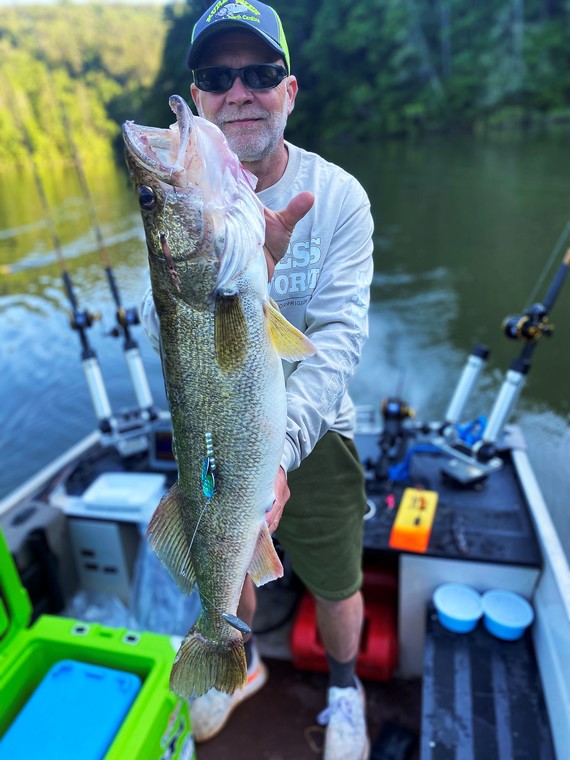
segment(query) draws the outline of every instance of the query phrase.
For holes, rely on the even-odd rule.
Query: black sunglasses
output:
[[[276,88],[287,75],[285,68],[278,64],[254,64],[239,68],[233,68],[225,66],[214,66],[198,68],[193,71],[194,81],[198,89],[206,92],[219,93],[228,91],[238,76],[246,87],[253,90],[262,90]]]

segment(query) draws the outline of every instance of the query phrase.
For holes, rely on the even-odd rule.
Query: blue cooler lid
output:
[[[28,594],[21,582],[20,577],[2,530],[0,528],[0,652],[4,652],[17,634],[28,626],[32,616],[32,606]]]
[[[141,686],[141,680],[137,675],[100,666],[72,660],[62,660],[53,665],[31,696],[0,741],[0,760],[28,760],[35,757],[44,760],[103,760],[113,741]]]

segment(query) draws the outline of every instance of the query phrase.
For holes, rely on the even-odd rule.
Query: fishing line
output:
[[[406,369],[402,368],[399,373],[397,384],[396,395],[397,398],[403,398],[405,382],[406,382]]]
[[[32,142],[28,131],[16,106],[17,96],[8,78],[4,75],[3,82],[3,88],[6,102],[16,125],[20,132],[29,157],[35,184],[56,255],[61,271],[67,296],[71,304],[73,312],[71,320],[72,327],[78,330],[84,350],[90,350],[84,328],[89,327],[100,315],[87,312],[80,312],[63,252],[63,246],[54,221],[44,184],[34,153]]]
[[[53,100],[57,104],[65,131],[68,136],[68,143],[81,190],[86,202],[86,206],[92,228],[95,234],[97,245],[112,296],[117,308],[116,316],[117,322],[129,344],[135,343],[130,335],[129,325],[139,324],[138,314],[133,310],[124,308],[116,279],[97,214],[96,207],[89,185],[77,145],[73,137],[73,131],[71,123],[56,90],[52,77],[48,68],[47,74]]]
[[[252,632],[250,627],[242,620],[236,616],[222,611],[213,601],[204,595],[198,587],[199,598],[205,601],[216,612],[232,627],[244,634],[248,634]],[[208,500],[202,509],[197,521],[197,523],[184,560],[183,567],[185,566],[190,554],[200,522],[210,502]],[[182,568],[181,575],[186,578],[186,574]]]
[[[570,233],[570,221],[567,222],[560,235],[558,240],[553,249],[551,254],[546,263],[544,268],[528,298],[527,307],[534,303],[537,295],[554,263],[558,259],[560,251],[562,248]]]
[[[16,125],[21,135],[29,157],[35,184],[43,211],[45,215],[45,219],[52,241],[55,253],[63,274],[68,276],[65,260],[62,249],[62,243],[53,220],[49,203],[37,162],[34,157],[33,146],[27,129],[16,107],[16,95],[8,78],[4,75],[3,80],[4,98]],[[75,297],[66,280],[66,289],[71,302],[76,309]]]
[[[201,600],[207,602],[210,607],[224,619],[226,623],[243,634],[251,634],[252,630],[249,625],[238,617],[229,613],[222,612],[222,610],[200,591],[198,592]]]
[[[129,323],[138,324],[138,316],[127,315],[127,311],[123,308],[119,291],[96,211],[94,199],[92,195],[78,148],[75,139],[72,125],[55,85],[53,76],[48,65],[45,70],[47,80],[50,90],[50,97],[57,106],[67,138],[67,142],[78,178],[80,187],[86,202],[87,211],[95,234],[98,249],[117,310],[117,320],[125,335],[126,339],[130,342]],[[31,30],[40,51],[41,46],[32,23]]]
[[[73,128],[56,89],[50,70],[46,68],[47,79],[50,86],[50,95],[58,108],[64,129],[68,136],[68,144],[81,189],[87,203],[87,208],[91,223],[94,230],[100,254],[106,271],[111,272],[110,286],[118,306],[120,306],[120,298],[116,286],[112,277],[111,264],[95,208],[94,200],[92,196],[79,152],[73,136]]]
[[[184,562],[184,566],[190,554],[196,535],[198,529],[203,516],[207,508],[210,504],[210,501],[208,499],[202,509],[197,521],[189,546]]]
[[[124,339],[124,352],[140,415],[144,423],[157,419],[158,414],[154,408],[154,402],[138,346],[131,334],[130,327],[140,324],[137,308],[125,308],[122,303],[120,293],[95,209],[95,205],[78,148],[74,138],[72,125],[55,85],[49,66],[45,65],[45,72],[50,91],[50,97],[56,104],[59,111],[74,165],[86,204],[91,224],[95,234],[97,245],[109,286],[116,308],[115,316],[118,327],[109,333],[117,338],[122,332]],[[47,62],[47,56],[41,46],[33,21],[28,18],[30,34],[35,38],[37,46]],[[133,425],[128,420],[123,432]]]
[[[34,179],[38,194],[60,267],[65,290],[71,306],[70,325],[78,334],[82,348],[81,359],[91,398],[99,424],[100,430],[104,433],[110,433],[113,429],[111,408],[101,373],[96,353],[88,341],[87,330],[99,316],[79,307],[69,272],[68,272],[60,238],[53,217],[45,188],[34,153],[31,138],[16,105],[17,97],[8,78],[4,75],[3,80],[4,95],[15,123],[21,134],[24,144],[27,149]]]

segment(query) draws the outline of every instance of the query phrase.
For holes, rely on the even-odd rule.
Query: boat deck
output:
[[[264,659],[270,671],[269,681],[262,690],[237,707],[222,732],[206,743],[197,745],[197,760],[312,760],[321,757],[325,729],[317,725],[316,716],[325,707],[327,675],[296,670],[290,661],[275,659]],[[368,727],[373,749],[371,759],[390,758],[394,760],[417,760],[419,756],[419,740],[421,683],[419,679],[405,679],[393,678],[390,682],[365,681]],[[384,753],[380,753],[380,743],[385,747]],[[402,749],[413,742],[408,751]],[[402,747],[398,755],[393,751]]]
[[[369,483],[369,498],[374,507],[365,524],[365,561],[377,571],[378,593],[398,604],[400,626],[409,633],[406,648],[401,647],[399,666],[404,673],[420,673],[424,655],[425,612],[436,586],[447,579],[480,585],[479,574],[484,573],[483,587],[508,587],[529,596],[540,572],[541,556],[534,532],[526,496],[507,451],[503,468],[472,492],[440,479],[440,460],[431,454],[416,453],[412,475],[415,488],[438,489],[439,503],[427,552],[398,554],[388,546],[396,511],[389,504],[399,502],[408,483]],[[306,760],[321,757],[325,729],[317,725],[317,714],[325,707],[327,676],[294,667],[289,635],[304,590],[284,557],[285,577],[258,590],[258,605],[254,628],[258,647],[269,668],[270,678],[263,690],[239,706],[220,735],[197,747],[197,760]],[[111,450],[96,446],[82,455],[79,463],[68,460],[43,480],[18,508],[19,514],[2,516],[16,555],[31,549],[28,539],[35,512],[28,510],[32,503],[44,505],[36,516],[47,540],[54,539],[52,547],[62,572],[61,583],[51,583],[42,563],[28,561],[28,571],[37,565],[42,594],[32,594],[35,613],[58,611],[41,607],[36,597],[52,602],[51,585],[68,593],[73,590],[65,588],[67,561],[72,561],[66,532],[59,529],[66,515],[68,528],[74,518],[107,521],[108,514],[87,512],[81,497],[97,476],[107,472],[153,473],[145,453],[119,462]],[[372,748],[370,760],[416,760],[434,755],[431,748],[447,746],[439,740],[439,729],[451,720],[446,712],[429,730],[422,712],[422,684],[419,678],[404,679],[396,676],[387,681],[365,680],[368,725]],[[135,555],[141,531],[131,515],[122,527],[125,541],[119,553]],[[530,728],[514,726],[525,742]],[[149,588],[163,588],[162,582],[144,585],[146,602]],[[184,635],[189,627],[183,624],[181,630],[169,629],[168,633]],[[166,468],[167,486],[175,476],[174,471]],[[534,664],[531,677],[538,682],[538,671]],[[477,700],[481,693],[480,680],[475,684]],[[463,718],[459,713],[453,721],[461,726]],[[449,657],[441,671],[447,676]],[[540,725],[547,726],[546,709]],[[478,666],[473,669],[478,675],[484,671]],[[29,587],[36,588],[27,575]],[[497,755],[506,760],[507,753]]]
[[[289,641],[302,588],[285,563],[286,573],[284,579],[260,588],[257,593],[258,604],[254,625],[257,646],[269,671],[269,680],[262,690],[238,706],[221,733],[206,743],[197,745],[197,760],[315,760],[323,755],[324,728],[317,724],[317,715],[326,705],[327,674],[298,669],[292,662]],[[371,755],[372,760],[419,760],[421,705],[421,678],[393,678],[388,681],[363,680],[367,701],[367,720],[372,746],[382,744],[384,752]]]

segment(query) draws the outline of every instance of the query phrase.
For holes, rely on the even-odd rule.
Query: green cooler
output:
[[[32,606],[23,587],[3,535],[0,530],[0,760],[28,760],[34,756],[46,760],[196,760],[188,704],[169,691],[169,676],[176,648],[167,636],[117,629],[56,616],[43,615],[29,628]]]

